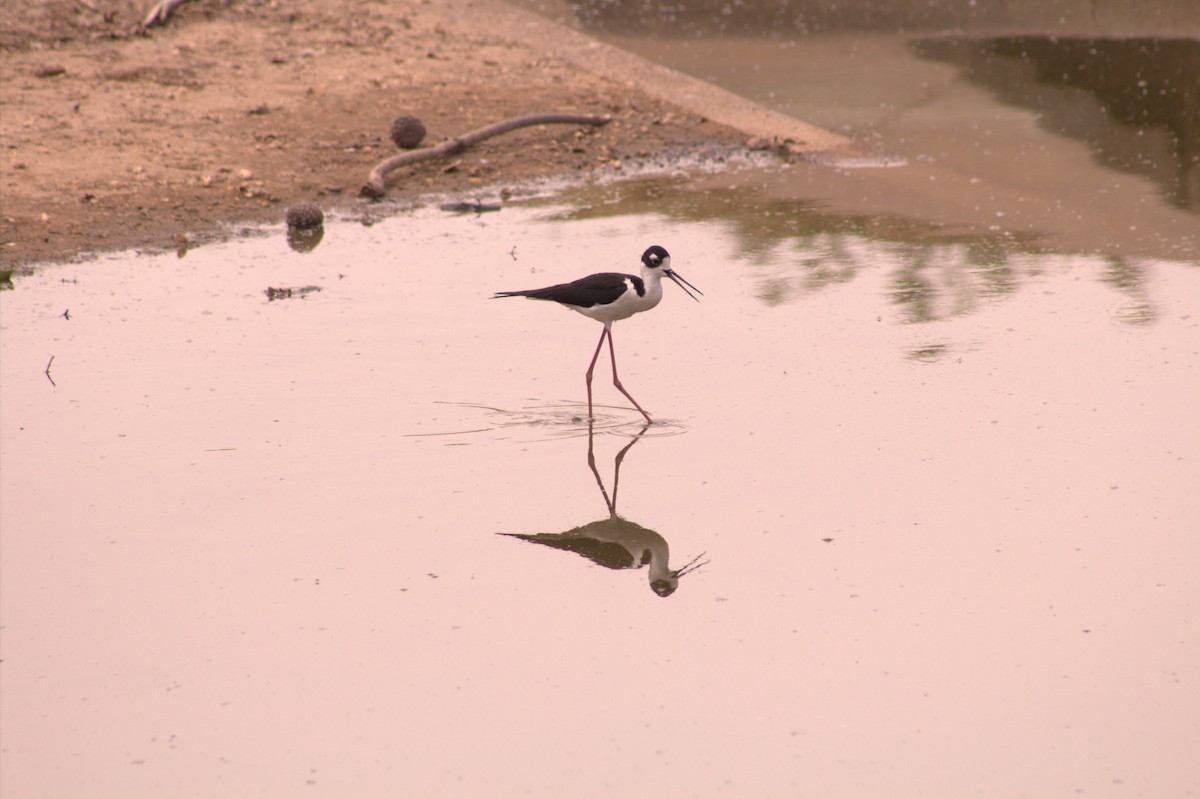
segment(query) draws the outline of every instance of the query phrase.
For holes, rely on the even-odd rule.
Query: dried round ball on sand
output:
[[[323,223],[323,213],[318,206],[308,203],[302,203],[297,205],[289,207],[286,212],[286,222],[289,228],[306,229],[321,227]]]
[[[400,116],[395,119],[391,128],[391,137],[398,147],[405,149],[411,149],[420,145],[426,134],[426,128],[420,120],[411,116]]]

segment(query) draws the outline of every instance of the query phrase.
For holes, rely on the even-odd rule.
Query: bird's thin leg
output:
[[[592,406],[592,380],[594,368],[606,336],[610,336],[609,327],[605,325],[598,343],[596,350],[586,373],[586,379],[588,402],[588,417],[589,421],[593,419]],[[611,337],[610,339],[610,348],[611,346]]]
[[[648,424],[653,421],[650,416],[625,389],[618,378],[615,357],[615,351],[611,331],[607,329],[610,352],[610,359],[612,363],[613,373],[613,383],[618,389],[637,409],[645,418]]]

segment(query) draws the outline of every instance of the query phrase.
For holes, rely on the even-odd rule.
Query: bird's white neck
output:
[[[641,302],[649,309],[657,305],[661,300],[663,293],[662,279],[663,275],[661,268],[651,268],[643,265],[641,269],[641,275],[644,285],[645,291],[645,295]]]

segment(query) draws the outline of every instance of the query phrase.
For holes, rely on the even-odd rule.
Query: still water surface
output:
[[[958,236],[920,222],[848,215],[764,197],[732,184],[688,193],[672,178],[589,188],[479,216],[420,209],[369,225],[335,221],[313,253],[292,252],[278,230],[185,254],[123,255],[21,275],[2,296],[3,778],[6,794],[25,797],[309,796],[1182,796],[1200,789],[1191,753],[1200,731],[1196,498],[1200,450],[1200,264],[1190,261],[1045,250],[1010,235]],[[642,249],[657,242],[706,296],[696,305],[669,284],[661,306],[614,327],[623,382],[657,420],[648,430],[597,368],[598,419],[589,437],[582,377],[601,327],[553,306],[489,295],[636,265]],[[650,583],[692,562],[665,598]],[[315,287],[278,300],[266,289]]]

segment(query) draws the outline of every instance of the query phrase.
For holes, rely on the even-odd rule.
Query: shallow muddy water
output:
[[[335,219],[311,253],[270,229],[183,254],[126,254],[19,275],[0,297],[0,599],[3,632],[0,786],[11,797],[474,796],[1168,797],[1200,793],[1192,749],[1200,733],[1196,486],[1200,484],[1200,260],[1193,139],[1156,119],[1132,120],[1094,70],[1057,84],[1039,78],[1059,54],[1043,40],[936,38],[864,33],[758,39],[739,29],[739,39],[612,38],[636,51],[877,147],[903,168],[839,169],[798,164],[583,187],[480,214],[421,208],[389,218]],[[583,376],[601,327],[566,310],[490,294],[634,267],[648,245],[660,244],[704,295],[697,305],[669,284],[662,305],[613,329],[623,383],[657,420],[649,428],[610,383],[607,358],[596,367],[597,420],[588,427]],[[1093,43],[1075,41],[1077,62],[1091,65]]]
[[[1009,235],[959,236],[919,221],[846,215],[730,185],[692,192],[670,178],[588,188],[479,215],[422,209],[377,222],[334,221],[310,254],[290,250],[280,229],[175,256],[129,254],[22,275],[0,296],[3,394],[3,783],[11,796],[885,796],[1182,795],[1199,787],[1189,754],[1200,731],[1200,651],[1194,633],[1200,374],[1200,266],[1193,262],[1048,251]],[[667,246],[679,271],[705,293],[697,304],[668,284],[662,305],[613,328],[623,383],[657,420],[647,429],[597,366],[598,419],[589,438],[582,377],[601,327],[567,310],[491,294],[634,265],[646,245]]]
[[[1035,236],[1059,250],[1200,260],[1200,107],[1194,87],[1200,82],[1200,18],[1190,6],[1147,8],[1146,4],[1110,3],[1101,11],[1081,3],[984,5],[837,3],[819,9],[772,2],[669,4],[547,0],[510,0],[517,5],[596,36],[630,54],[715,85],[781,113],[850,138],[862,152],[852,157],[812,155],[820,162],[846,168],[839,182],[794,169],[777,192],[784,199],[802,198],[866,215],[902,214],[937,225],[966,227],[978,232],[1006,230]],[[757,126],[759,146],[770,146],[769,134]]]

